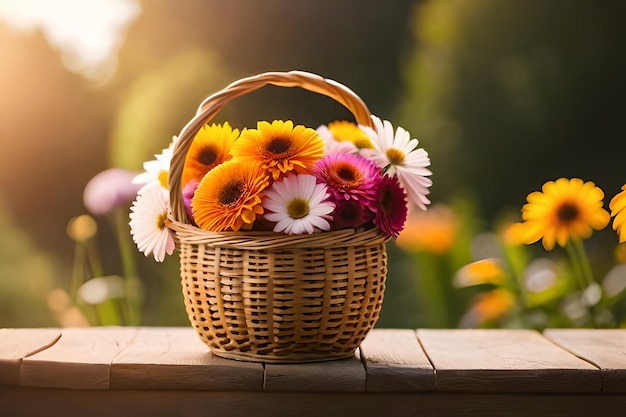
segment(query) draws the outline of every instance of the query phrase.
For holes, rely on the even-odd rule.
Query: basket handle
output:
[[[300,71],[291,71],[289,72],[268,72],[241,79],[232,83],[223,89],[205,99],[200,105],[195,115],[182,129],[174,150],[170,166],[169,179],[170,198],[173,218],[178,221],[186,224],[190,224],[184,205],[182,197],[182,174],[186,155],[197,132],[217,114],[229,101],[267,85],[273,85],[283,87],[298,87],[330,97],[350,110],[359,124],[374,128],[371,118],[371,114],[363,101],[349,88],[335,81],[311,73]]]

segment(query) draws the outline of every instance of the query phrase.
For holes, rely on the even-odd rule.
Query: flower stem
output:
[[[507,275],[520,310],[519,313],[519,318],[525,327],[531,327],[528,317],[529,311],[527,290],[524,281],[524,271],[528,263],[524,250],[521,246],[509,245],[504,245],[504,256],[508,271]]]
[[[579,253],[573,241],[574,240],[569,240],[566,244],[565,248],[568,254],[573,269],[573,273],[575,277],[579,287],[581,291],[584,291],[586,287],[586,278],[585,280],[582,264],[579,258]]]
[[[86,262],[85,249],[84,245],[80,242],[76,242],[75,245],[73,267],[72,265],[71,279],[69,293],[71,300],[77,305],[77,295],[78,289],[85,281],[85,271],[86,267],[85,262]]]
[[[130,234],[127,213],[119,208],[115,212],[115,227],[121,259],[126,285],[126,303],[125,308],[127,317],[128,325],[139,325],[140,321],[140,288],[137,271],[133,254],[133,248],[129,239]]]
[[[445,283],[446,275],[442,269],[443,262],[435,255],[428,253],[418,254],[418,263],[421,267],[419,276],[420,286],[421,300],[428,314],[430,327],[451,327],[455,325],[449,309],[453,307],[455,303],[450,303]]]
[[[595,304],[588,304],[584,299],[584,292],[595,282],[588,257],[581,239],[572,239],[567,242],[566,247],[569,256],[580,287],[583,304],[587,306],[592,326],[597,328],[596,312],[596,308]]]
[[[99,324],[103,326],[117,326],[122,324],[121,318],[118,309],[118,303],[114,299],[109,299],[97,304],[96,309],[98,314],[99,320]]]
[[[92,238],[85,242],[85,246],[87,257],[91,272],[91,276],[94,277],[103,276],[104,271],[100,257],[98,248],[94,238]]]
[[[579,261],[581,265],[581,269],[583,278],[587,286],[588,286],[596,282],[590,265],[589,259],[585,250],[583,243],[581,239],[574,239],[573,241],[574,247],[577,253]]]

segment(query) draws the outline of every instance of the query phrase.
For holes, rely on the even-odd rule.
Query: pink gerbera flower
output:
[[[374,222],[382,231],[393,238],[397,238],[404,227],[408,212],[407,203],[407,193],[400,184],[397,178],[385,176],[380,183],[378,190],[378,205]]]
[[[353,199],[366,206],[374,212],[376,205],[376,195],[375,190],[378,189],[379,184],[382,179],[382,172],[374,163],[356,154],[337,153],[325,155],[314,165],[313,172],[318,179],[327,185],[335,201]]]
[[[182,191],[182,196],[185,209],[188,217],[193,223],[195,226],[195,222],[193,219],[193,211],[191,207],[191,202],[194,196],[195,192],[199,185],[200,184],[196,181],[192,179],[187,182]]]

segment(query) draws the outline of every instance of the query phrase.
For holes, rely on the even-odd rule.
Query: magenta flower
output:
[[[348,200],[342,199],[336,201],[336,206],[333,215],[333,228],[338,230],[340,229],[357,228],[372,222],[374,214],[368,207],[353,199]]]
[[[129,208],[143,184],[132,183],[137,173],[125,169],[117,168],[113,168],[102,171],[92,178],[85,187],[83,193],[83,203],[90,213],[97,215],[105,215],[120,207],[125,208]]]
[[[325,155],[313,166],[313,173],[320,181],[326,184],[333,198],[336,202],[353,199],[364,205],[371,210],[374,211],[376,207],[376,191],[382,178],[381,170],[372,162],[356,154],[337,153]]]
[[[199,183],[193,179],[188,181],[188,182],[185,186],[182,191],[183,203],[188,217],[193,223],[193,215],[191,207],[191,202],[195,192],[199,185]]]
[[[408,212],[407,201],[407,193],[400,184],[397,178],[385,176],[380,183],[378,190],[378,206],[374,220],[374,224],[380,228],[382,232],[396,239],[404,227]]]

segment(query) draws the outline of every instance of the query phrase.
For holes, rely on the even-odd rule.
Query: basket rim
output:
[[[268,250],[298,248],[325,248],[337,246],[345,247],[350,246],[370,246],[388,243],[391,238],[376,227],[368,229],[346,229],[316,232],[311,234],[288,234],[270,231],[263,231],[213,232],[201,229],[193,225],[178,221],[170,216],[165,225],[174,232],[179,243],[200,244],[210,245],[214,247],[226,247],[250,250]]]

